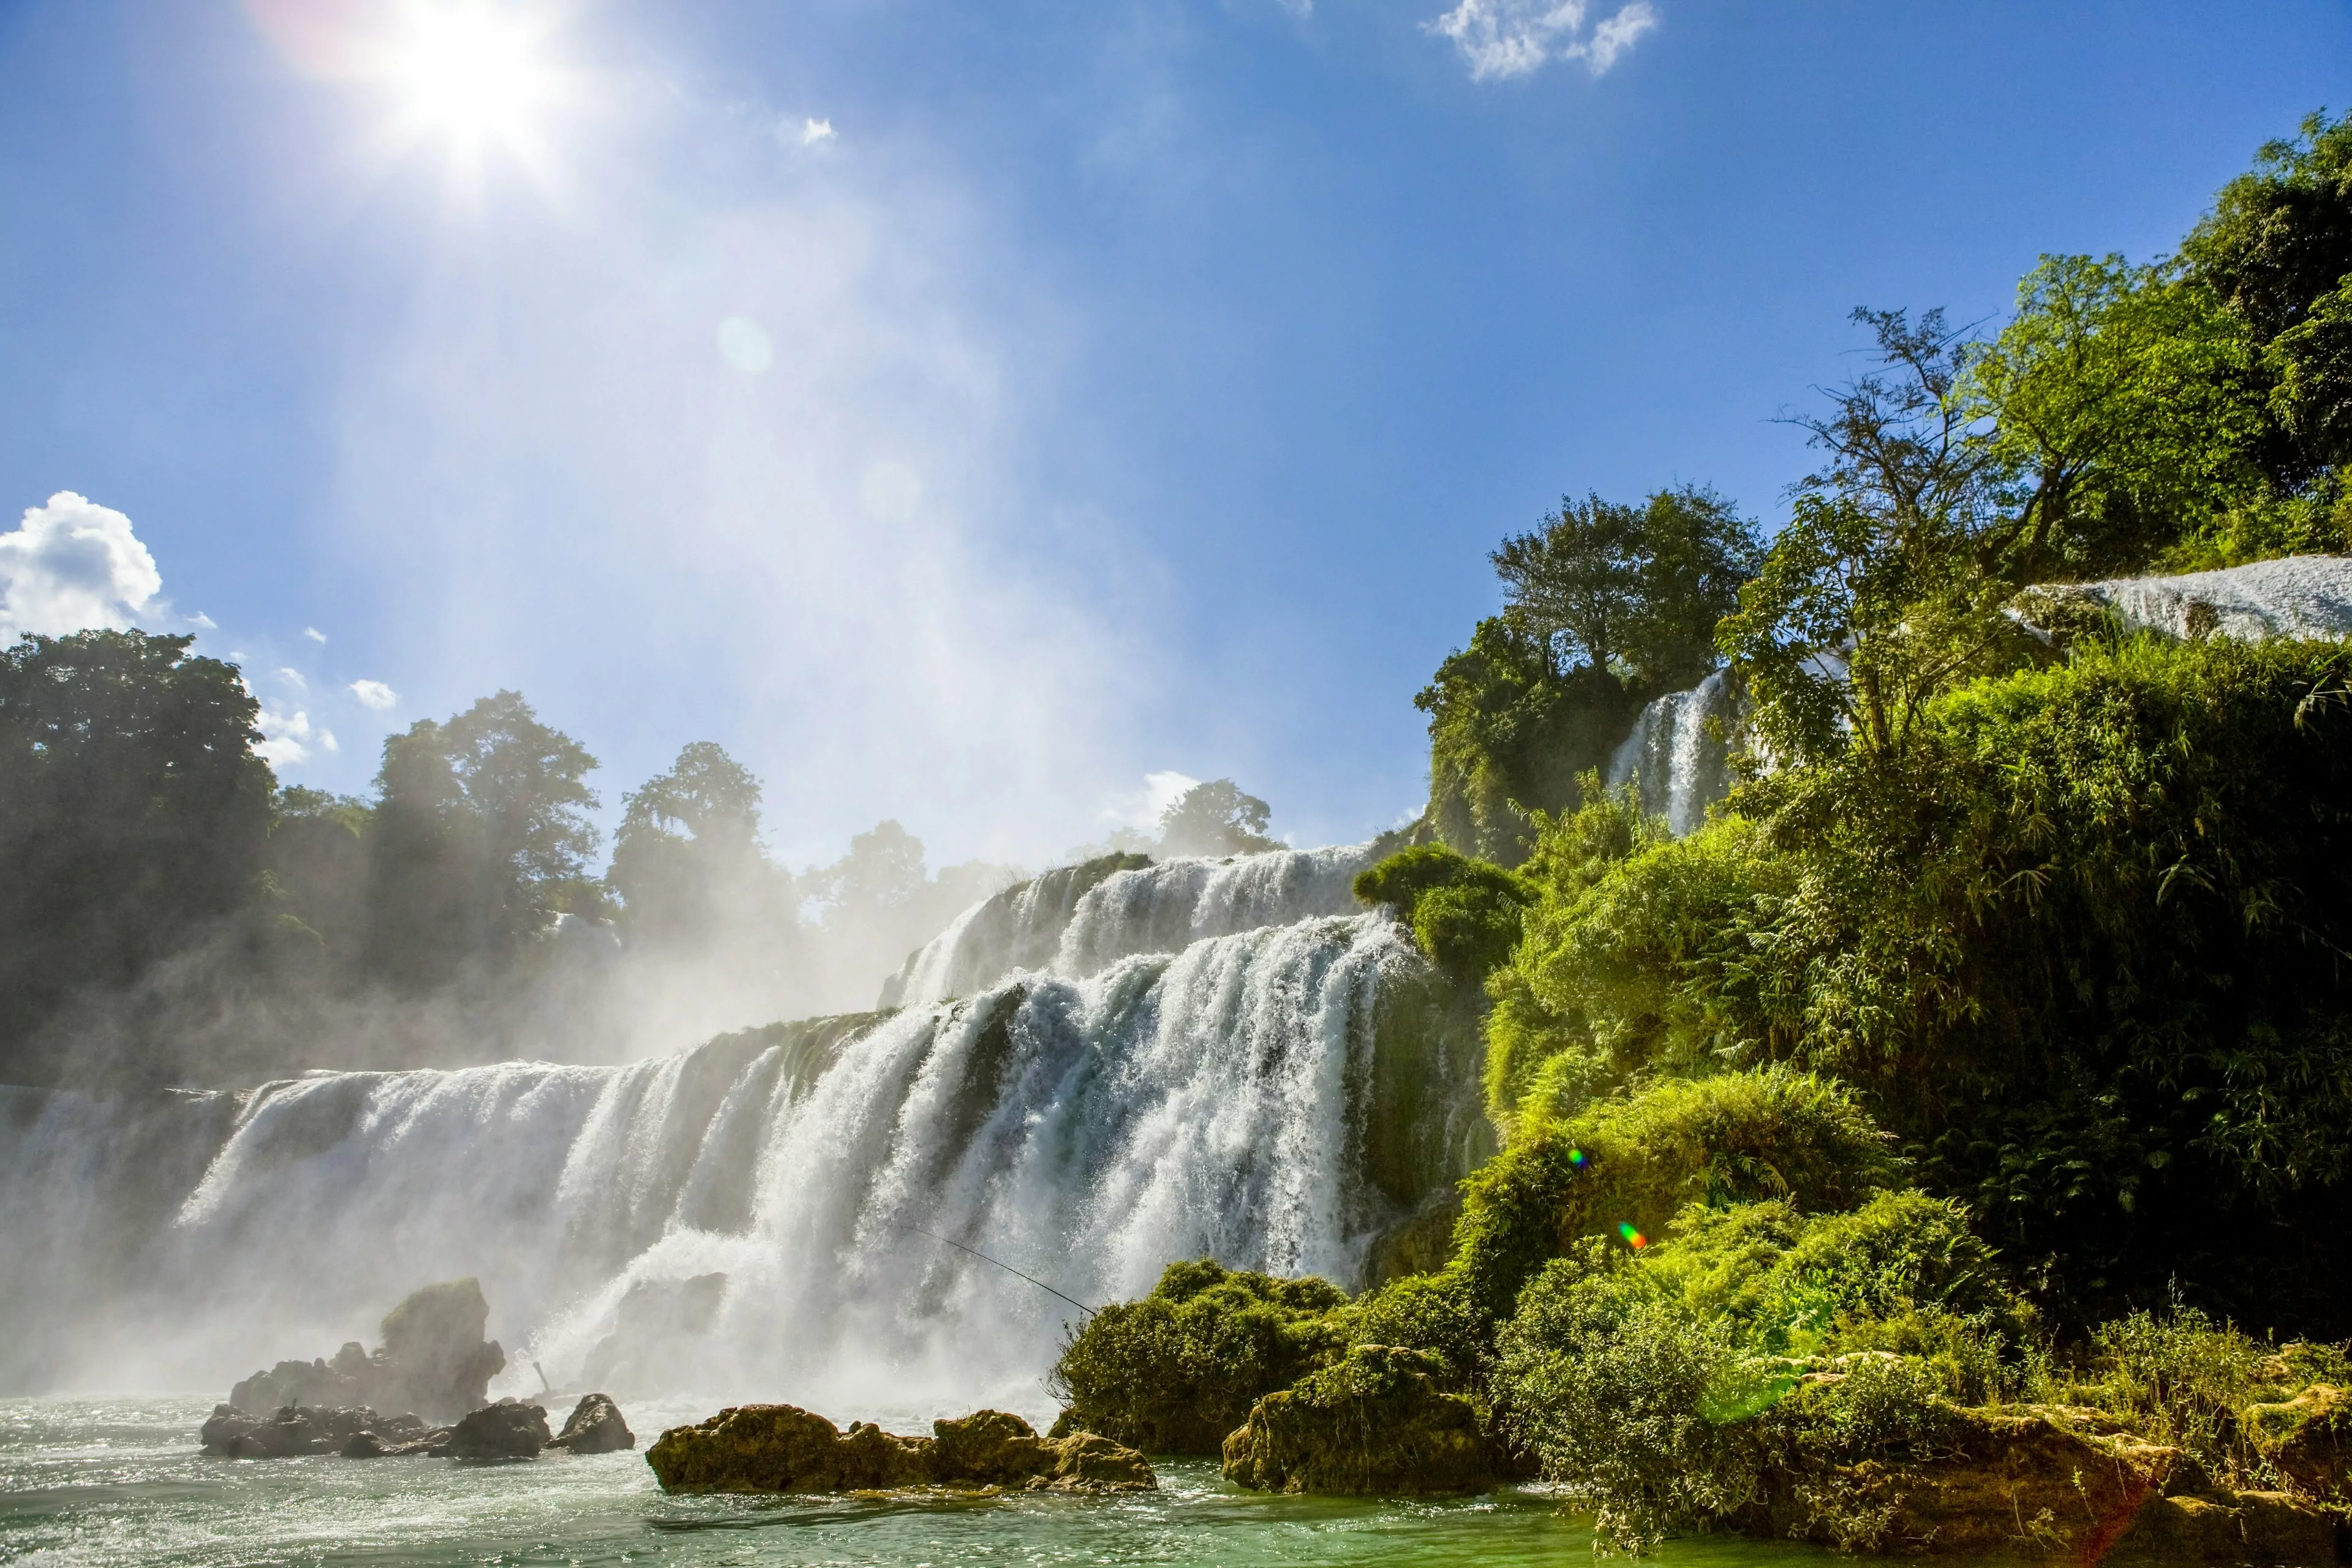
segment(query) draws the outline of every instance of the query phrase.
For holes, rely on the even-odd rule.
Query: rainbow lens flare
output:
[[[1621,1223],[1617,1228],[1621,1237],[1630,1247],[1636,1250],[1643,1249],[1648,1245],[1646,1237],[1629,1223]]]
[[[1581,1168],[1586,1161],[1586,1157],[1580,1148],[1571,1147],[1568,1152],[1568,1159],[1572,1166]]]

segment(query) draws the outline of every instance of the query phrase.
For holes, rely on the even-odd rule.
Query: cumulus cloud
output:
[[[1659,18],[1649,0],[1633,0],[1587,31],[1588,0],[1460,0],[1454,9],[1424,25],[1429,31],[1453,40],[1476,80],[1524,75],[1552,60],[1582,59],[1594,77],[1605,73]]]
[[[351,683],[349,690],[365,707],[379,711],[389,710],[398,703],[397,693],[385,683],[377,680],[362,679]]]
[[[325,634],[314,627],[306,626],[302,635],[307,638],[322,645],[326,643],[328,639]]]
[[[836,133],[828,118],[808,118],[803,121],[799,132],[799,141],[803,147],[835,140]]]
[[[277,769],[301,764],[310,760],[313,747],[331,754],[341,750],[332,731],[314,726],[305,710],[281,710],[265,702],[256,724],[265,738],[253,751]]]
[[[40,507],[26,509],[18,530],[0,535],[0,639],[12,641],[22,633],[55,636],[97,627],[124,628],[166,611],[157,599],[163,584],[155,562],[124,514],[69,491],[59,491]]]

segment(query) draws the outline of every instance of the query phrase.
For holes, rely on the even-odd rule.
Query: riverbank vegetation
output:
[[[1966,1544],[1971,1465],[2135,1477],[2091,1529],[2023,1512],[1981,1543],[2087,1550],[2186,1496],[2161,1528],[2272,1507],[2326,1533],[2352,1457],[2352,655],[2341,641],[2169,637],[2095,614],[2036,620],[2032,584],[2222,566],[2352,547],[2352,122],[2317,119],[2262,153],[2170,258],[2047,258],[2021,283],[2015,318],[1979,339],[1931,312],[1862,311],[1881,363],[1800,424],[1824,456],[1768,545],[1706,491],[1665,491],[1640,508],[1577,502],[1495,553],[1507,599],[1427,689],[1433,785],[1416,845],[1364,872],[1359,892],[1395,911],[1452,983],[1485,999],[1487,1110],[1505,1144],[1465,1185],[1449,1261],[1284,1323],[1326,1368],[1365,1344],[1419,1351],[1510,1465],[1551,1478],[1600,1510],[1604,1538],[1635,1548],[1672,1531],[1730,1526],[1867,1551]],[[1736,784],[1698,829],[1680,837],[1600,771],[1642,700],[1723,666],[1741,690]],[[1156,1389],[1221,1374],[1254,1387],[1213,1325],[1168,1342]],[[1063,1366],[1082,1403],[1121,1397],[1078,1380],[1126,1321],[1105,1316],[1073,1339]]]

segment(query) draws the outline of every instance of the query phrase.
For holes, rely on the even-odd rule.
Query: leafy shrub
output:
[[[1482,1313],[1463,1270],[1452,1267],[1442,1271],[1402,1276],[1359,1298],[1349,1313],[1349,1337],[1358,1343],[1381,1344],[1421,1351],[1433,1358],[1436,1374],[1444,1386],[1459,1390],[1474,1385],[1481,1376],[1492,1328],[1491,1320]]]
[[[1675,1529],[1704,1525],[1751,1500],[1755,1477],[1723,1428],[1702,1413],[1710,1391],[1732,1370],[1738,1356],[1727,1320],[1696,1310],[1662,1286],[1654,1271],[1617,1260],[1601,1245],[1577,1258],[1557,1259],[1531,1282],[1498,1339],[1496,1382],[1514,1436],[1537,1456],[1545,1475],[1595,1509],[1601,1540],[1635,1552]]]
[[[1883,1136],[1851,1092],[1831,1081],[1776,1068],[1655,1084],[1634,1094],[1601,1100],[1566,1121],[1547,1121],[1526,1132],[1465,1183],[1465,1209],[1457,1227],[1457,1262],[1481,1307],[1499,1319],[1537,1268],[1587,1236],[1616,1234],[1621,1225],[1653,1238],[1693,1199],[1717,1205],[1779,1197],[1806,1210],[1848,1206],[1890,1177],[1895,1168]]]
[[[1150,1294],[1139,1300],[1106,1307],[1069,1338],[1049,1376],[1049,1386],[1066,1404],[1055,1431],[1087,1430],[1150,1453],[1216,1455],[1226,1435],[1242,1425],[1256,1398],[1284,1387],[1340,1353],[1348,1340],[1336,1313],[1348,1301],[1344,1292],[1318,1278],[1282,1279],[1230,1269],[1206,1258],[1170,1265]]]
[[[1719,819],[1681,840],[1667,838],[1654,824],[1629,828],[1614,819],[1629,807],[1603,796],[1575,817],[1548,822],[1528,874],[1544,894],[1525,920],[1526,939],[1512,962],[1488,983],[1497,1004],[1489,1029],[1488,1094],[1490,1111],[1502,1123],[1573,1112],[1585,1098],[1645,1069],[1688,1070],[1764,1045],[1753,979],[1763,973],[1746,952],[1748,934],[1790,889],[1797,862],[1773,849],[1756,825],[1738,817]],[[1565,1078],[1553,1064],[1563,1059],[1580,1064]]]
[[[1488,862],[1468,858],[1441,846],[1428,845],[1407,848],[1360,872],[1353,886],[1359,899],[1391,907],[1412,929],[1419,944],[1452,978],[1475,989],[1489,972],[1504,963],[1519,939],[1522,910],[1533,900],[1532,890],[1512,873]]]

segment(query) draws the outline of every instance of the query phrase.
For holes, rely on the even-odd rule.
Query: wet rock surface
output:
[[[579,1455],[597,1454],[634,1448],[636,1440],[613,1399],[602,1393],[588,1394],[579,1401],[558,1435],[547,1446]]]
[[[2285,1492],[2239,1491],[2215,1487],[2179,1449],[2139,1439],[2094,1413],[2053,1405],[1944,1409],[1948,1419],[1928,1457],[1904,1465],[1874,1460],[1851,1465],[1790,1463],[1769,1477],[1767,1500],[1737,1522],[1745,1533],[1811,1540],[1841,1550],[2109,1564],[2254,1563],[2318,1568],[2337,1563],[2341,1510]]]
[[[987,1409],[960,1419],[936,1421],[931,1437],[896,1436],[867,1423],[855,1423],[845,1432],[824,1417],[790,1405],[730,1407],[695,1426],[670,1428],[647,1450],[646,1458],[665,1489],[675,1492],[761,1492],[802,1493],[905,1489],[931,1486],[1087,1492],[1141,1491],[1156,1488],[1156,1478],[1141,1454],[1091,1433],[1044,1438],[1022,1417]]]
[[[551,1440],[543,1406],[506,1399],[467,1413],[449,1428],[446,1443],[438,1451],[461,1459],[535,1459]]]
[[[314,1454],[352,1453],[355,1447],[367,1455],[416,1447],[436,1436],[413,1414],[384,1417],[366,1407],[285,1406],[266,1415],[256,1415],[226,1404],[217,1405],[199,1434],[205,1453],[212,1456],[246,1458],[276,1458]]]
[[[507,1364],[500,1345],[484,1339],[488,1310],[477,1279],[467,1279],[428,1285],[406,1297],[381,1321],[381,1346],[371,1353],[357,1342],[347,1342],[331,1360],[284,1361],[236,1384],[227,1403],[242,1411],[276,1410],[287,1405],[330,1408],[364,1407],[416,1412],[428,1420],[450,1421],[487,1403],[488,1380]]]
[[[1460,1494],[1490,1490],[1502,1468],[1467,1397],[1441,1391],[1435,1380],[1439,1363],[1421,1352],[1380,1345],[1358,1345],[1340,1362],[1256,1402],[1244,1424],[1223,1441],[1223,1474],[1236,1484],[1264,1491],[1369,1496]]]

